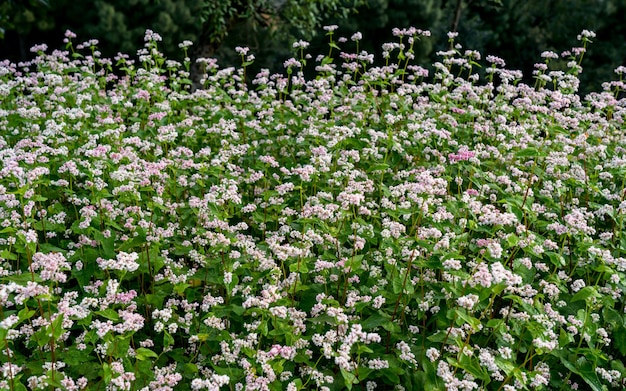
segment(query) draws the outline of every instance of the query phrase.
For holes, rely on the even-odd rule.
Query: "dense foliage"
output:
[[[325,29],[331,44],[324,55],[310,57],[305,41],[296,42],[284,74],[247,74],[253,58],[246,48],[236,48],[243,66],[221,69],[213,59],[200,59],[205,75],[202,88],[190,93],[189,64],[167,60],[158,50],[159,35],[148,30],[137,63],[122,55],[113,60],[100,57],[93,40],[74,46],[74,33],[66,33],[67,51],[48,51],[45,45],[34,46],[35,60],[17,65],[4,60],[0,66],[0,388],[4,390],[46,389],[169,390],[427,389],[432,390],[623,389],[626,374],[625,257],[626,100],[616,98],[623,89],[624,66],[615,69],[619,80],[605,83],[603,91],[582,96],[577,93],[582,59],[593,33],[583,30],[579,46],[561,54],[546,51],[535,69],[535,85],[524,84],[520,72],[506,69],[503,59],[462,48],[450,33],[448,51],[441,52],[433,74],[412,63],[415,43],[431,34],[414,28],[393,30],[397,42],[383,45],[383,66],[372,66],[373,55],[360,50],[361,33],[342,43],[331,25]],[[306,80],[300,69],[314,63],[317,76]],[[565,58],[567,71],[551,70],[551,64]],[[475,72],[480,63],[488,69],[483,79]]]
[[[140,44],[146,29],[158,29],[162,35],[161,50],[170,57],[179,56],[178,43],[188,39],[196,43],[196,48],[206,46],[216,50],[234,29],[263,30],[273,33],[269,38],[280,42],[287,36],[310,37],[321,27],[322,20],[332,14],[334,18],[345,18],[359,5],[363,4],[364,0],[320,0],[312,1],[284,0],[113,0],[99,0],[84,2],[65,0],[0,0],[0,39],[7,30],[8,45],[4,48],[4,55],[23,61],[28,54],[28,42],[39,43],[43,40],[50,45],[68,28],[82,36],[88,36],[99,40],[99,48],[105,56],[113,56],[118,52],[126,53],[134,51]]]

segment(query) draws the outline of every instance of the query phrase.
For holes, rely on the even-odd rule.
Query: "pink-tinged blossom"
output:
[[[462,267],[462,265],[460,261],[456,259],[448,259],[443,262],[443,266],[445,269],[452,270],[460,270]]]
[[[31,229],[30,229],[26,231],[19,231],[18,234],[22,234],[24,236],[24,240],[27,244],[31,243],[34,244],[38,242],[38,236],[36,231]]]
[[[564,225],[557,222],[553,222],[555,223],[550,223],[546,228],[549,230],[553,231],[558,235],[562,235],[568,233],[568,228]]]
[[[43,281],[47,281],[66,282],[67,277],[64,271],[69,271],[71,268],[64,255],[58,252],[54,252],[46,254],[39,252],[32,255],[31,271],[40,271],[39,274]]]
[[[301,40],[298,41],[293,43],[292,46],[295,49],[305,49],[310,45],[309,42]]]
[[[478,355],[479,361],[482,367],[488,370],[493,378],[497,381],[503,381],[504,377],[501,373],[499,368],[496,363],[494,355],[487,349],[481,348]]]
[[[385,217],[382,224],[384,228],[380,234],[383,238],[387,238],[392,237],[396,239],[400,238],[406,231],[405,225],[397,222],[391,221]]]
[[[582,31],[577,37],[578,40],[582,40],[583,38],[587,38],[587,39],[596,37],[596,33],[592,31],[588,30],[582,30]]]
[[[487,288],[491,287],[493,281],[493,277],[488,267],[485,263],[481,263],[481,264],[477,266],[476,271],[471,278],[469,282],[471,286],[482,285],[480,286]],[[460,264],[459,267],[460,269]]]
[[[13,283],[8,284],[9,291],[17,293],[13,299],[14,303],[18,305],[22,305],[27,299],[40,296],[44,298],[48,297],[50,294],[50,288],[46,286],[40,285],[35,282],[28,281],[25,286],[18,285]]]
[[[493,281],[497,284],[504,282],[508,286],[513,286],[521,284],[523,282],[522,277],[512,272],[506,268],[500,262],[496,262],[490,265],[492,275],[493,277]]]
[[[468,310],[472,310],[474,306],[478,303],[479,299],[478,295],[473,294],[469,294],[469,295],[462,296],[457,299],[457,303],[459,306]]]
[[[135,98],[147,101],[150,101],[150,94],[148,91],[140,89],[135,95]]]
[[[569,232],[575,234],[581,232],[588,235],[593,235],[597,231],[593,227],[588,225],[587,219],[594,217],[592,213],[583,208],[581,209],[575,208],[574,210],[563,217],[564,220],[569,229]]]
[[[479,223],[486,225],[496,225],[509,226],[518,223],[518,219],[516,215],[512,213],[504,212],[500,212],[495,206],[488,204],[490,205],[483,205],[480,209],[480,215],[478,218]]]
[[[183,378],[181,374],[176,371],[176,365],[171,365],[163,367],[154,367],[154,373],[155,377],[153,381],[150,382],[148,386],[141,390],[153,390],[172,391],[178,384]]]
[[[451,152],[448,156],[450,162],[453,163],[461,161],[466,161],[476,156],[475,152],[466,150],[459,150],[456,154],[452,153]]]
[[[123,333],[129,331],[133,331],[135,332],[141,330],[144,326],[144,317],[130,310],[119,310],[120,319],[124,322],[120,326],[116,328],[116,331]]]
[[[581,279],[577,279],[570,284],[570,288],[573,292],[577,292],[579,291],[586,286],[586,285],[585,281]]]
[[[15,314],[11,314],[0,322],[0,328],[7,330],[11,329],[13,326],[19,322],[19,317]]]
[[[212,374],[208,379],[204,379],[196,378],[192,380],[191,385],[191,389],[194,391],[199,391],[205,389],[211,391],[218,391],[221,387],[229,384],[230,380],[229,376],[223,375]]]
[[[128,253],[121,251],[117,255],[115,260],[111,259],[107,260],[101,258],[97,258],[98,266],[102,269],[116,270],[132,272],[139,268],[139,263],[137,263],[139,256],[136,252]]]
[[[415,358],[415,354],[411,352],[410,346],[405,342],[401,341],[396,344],[396,348],[400,353],[399,358],[412,364],[413,365],[417,365],[417,362]]]
[[[118,361],[110,363],[110,367],[114,375],[107,386],[107,390],[114,391],[130,391],[132,386],[135,379],[135,375],[133,372],[129,372],[125,371],[123,364]]]
[[[498,57],[492,55],[488,55],[486,58],[486,60],[496,66],[503,68],[505,65],[505,61],[502,59]]]

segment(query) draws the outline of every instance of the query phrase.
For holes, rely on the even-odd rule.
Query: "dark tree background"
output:
[[[0,0],[0,57],[16,61],[27,60],[31,55],[29,49],[33,44],[46,43],[52,48],[62,48],[63,33],[67,28],[78,34],[78,41],[96,38],[103,56],[112,57],[118,52],[133,54],[141,47],[145,29],[152,29],[163,37],[161,48],[169,58],[181,59],[182,53],[177,44],[187,39],[194,42],[192,54],[217,57],[223,66],[240,64],[240,59],[233,50],[235,46],[248,46],[256,57],[254,68],[266,67],[280,72],[282,62],[293,54],[290,43],[302,37],[313,42],[309,52],[315,54],[327,50],[322,25],[335,24],[340,26],[339,34],[348,37],[358,30],[364,35],[361,48],[380,57],[381,44],[395,40],[391,33],[392,28],[413,26],[433,32],[433,38],[421,41],[417,47],[417,62],[426,67],[436,59],[436,51],[446,48],[446,32],[459,31],[458,41],[464,48],[479,50],[483,55],[492,54],[504,58],[509,68],[522,70],[530,80],[534,63],[541,61],[540,54],[546,50],[561,52],[577,45],[576,36],[584,29],[595,31],[598,35],[583,60],[582,92],[601,89],[601,82],[615,79],[613,69],[626,62],[626,0],[310,0],[103,0],[83,1],[61,0]]]

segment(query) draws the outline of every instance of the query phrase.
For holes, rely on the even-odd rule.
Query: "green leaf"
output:
[[[157,308],[162,308],[166,296],[163,292],[159,292],[159,294],[149,294],[145,295],[145,302],[148,304]]]
[[[117,359],[124,358],[128,356],[128,352],[130,345],[131,334],[126,334],[122,336],[116,336],[115,343],[110,344],[107,350],[107,354],[108,354]]]
[[[141,347],[136,349],[136,357],[137,359],[142,361],[146,359],[147,358],[158,358],[158,354],[151,350],[146,348]]]
[[[105,362],[102,364],[103,372],[103,379],[105,383],[105,384],[109,384],[112,378],[113,374],[109,364]]]
[[[561,360],[564,366],[572,372],[578,375],[590,386],[593,391],[603,391],[605,390],[603,386],[593,368],[592,363],[588,361],[585,357],[580,357],[577,361],[576,365],[564,358],[566,357],[561,356]]]
[[[367,379],[370,374],[374,372],[374,370],[369,368],[363,367],[359,367],[358,372],[358,378],[359,382],[362,382]]]
[[[166,347],[174,345],[175,341],[173,337],[169,332],[165,331],[164,330],[163,342],[163,346]]]
[[[48,335],[54,339],[54,340],[58,340],[65,330],[63,329],[62,324],[64,316],[62,313],[58,314],[54,321],[48,326]]]
[[[373,353],[374,351],[366,345],[362,345],[360,344],[357,349],[357,354],[368,353]]]
[[[32,281],[33,277],[33,275],[29,273],[24,273],[20,274],[16,274],[12,275],[9,277],[11,281],[20,284],[26,284],[31,281]],[[37,282],[42,282],[42,280],[39,274],[35,274],[34,277],[34,281]],[[39,297],[43,296],[44,295],[40,295]]]
[[[562,267],[566,265],[566,261],[562,255],[554,252],[549,252],[545,253],[547,254],[553,265],[557,266],[558,267]]]
[[[358,254],[360,255],[356,255],[350,259],[346,262],[346,266],[350,268],[353,271],[360,269],[362,264],[362,260],[364,256],[363,254]]]
[[[210,335],[206,333],[201,333],[197,334],[197,337],[200,342],[204,342],[207,341]]]
[[[35,310],[29,310],[28,308],[24,308],[18,312],[18,319],[19,319],[18,323],[30,318],[35,314]]]
[[[455,312],[457,316],[457,325],[461,326],[465,323],[469,324],[474,330],[474,331],[478,331],[481,323],[478,319],[468,314],[466,310],[464,309],[456,309]]]
[[[388,318],[383,316],[379,314],[375,314],[373,315],[361,322],[362,328],[365,330],[369,330],[382,326],[387,323],[390,322]]]
[[[574,340],[573,336],[567,332],[565,330],[561,329],[559,335],[559,339],[558,339],[560,347],[566,346],[573,342]]]
[[[262,320],[258,328],[262,336],[267,336],[269,333],[268,329],[269,331],[268,323],[266,320]]]
[[[174,291],[177,295],[182,296],[184,296],[184,292],[187,288],[192,286],[191,284],[183,283],[179,283],[174,286]]]
[[[236,305],[232,304],[226,307],[226,308],[234,313],[239,316],[243,315],[244,311],[245,313],[245,308],[244,308],[240,305]]]
[[[353,383],[354,384],[358,384],[358,380],[355,375],[341,368],[340,370],[345,382],[345,385],[348,390],[352,390]]]
[[[320,315],[309,320],[312,322],[315,323],[326,323],[335,326],[337,325],[337,320],[333,317],[323,314],[325,315]]]
[[[621,326],[612,331],[612,335],[614,346],[618,349],[622,356],[626,356],[626,328],[622,326]]]
[[[615,327],[616,326],[621,326],[624,324],[622,315],[618,312],[611,308],[605,306],[602,311],[603,316],[606,322]]]
[[[146,238],[145,233],[143,233],[123,243],[117,250],[126,252],[131,249],[137,249],[143,247],[146,243]],[[142,252],[142,256],[144,254],[143,250]]]
[[[309,270],[306,264],[307,263],[303,261],[299,262],[300,263],[295,262],[289,265],[289,271],[293,273],[297,272],[302,273],[308,273]]]
[[[8,251],[9,250],[5,249],[1,252],[0,253],[0,258],[2,258],[6,260],[17,260],[17,255]]]
[[[479,365],[478,361],[467,355],[462,354],[460,360],[456,365],[459,367],[472,374],[475,378],[483,380],[485,384],[489,383],[490,379],[489,373],[487,372],[485,368]],[[455,361],[447,358],[451,365],[453,365],[451,361]]]
[[[392,333],[398,334],[401,333],[402,330],[399,322],[394,322],[388,321],[390,322],[387,322],[382,325],[383,329]]]
[[[497,366],[508,376],[511,376],[516,369],[516,365],[512,362],[508,360],[503,359],[499,356],[494,358]]]
[[[581,301],[582,300],[586,300],[591,297],[600,297],[600,295],[597,291],[595,287],[591,286],[588,286],[583,288],[579,291],[572,297],[571,302]]]
[[[180,348],[176,348],[169,350],[167,350],[165,354],[169,357],[175,362],[182,363],[188,360],[189,360],[189,358],[184,349],[179,347]]]
[[[323,66],[334,62],[333,58],[327,56],[323,58],[321,64]]]
[[[109,320],[114,321],[118,321],[119,319],[119,314],[114,310],[110,308],[108,308],[100,311],[96,311],[95,314],[99,315]]]
[[[517,245],[519,241],[519,237],[518,236],[514,234],[511,234],[506,237],[507,244],[508,242],[509,247],[513,247]]]
[[[369,171],[383,171],[387,170],[390,166],[389,164],[383,163],[376,163],[378,164],[373,164],[369,169]]]
[[[123,228],[118,224],[114,221],[110,220],[106,220],[105,223],[106,226],[114,228],[118,231],[122,232],[126,230]]]
[[[26,391],[28,390],[25,385],[18,381],[15,381],[13,385],[13,391]]]
[[[195,376],[199,371],[198,367],[196,364],[192,363],[187,363],[183,365],[183,374],[188,378],[194,378]]]
[[[95,356],[91,356],[93,349],[89,345],[86,349],[80,350],[74,345],[67,348],[64,352],[64,362],[69,366],[79,367],[87,365],[91,361],[97,360]],[[89,367],[96,368],[96,366],[94,365]]]
[[[387,379],[390,383],[391,384],[400,384],[400,378],[394,369],[390,367],[391,368],[384,368],[380,371],[385,379]]]
[[[611,360],[610,366],[611,364],[611,369],[616,370],[623,374],[626,373],[626,368],[621,360]]]
[[[438,331],[428,336],[427,339],[432,342],[436,343],[440,343],[446,340],[447,338],[447,333],[442,331]]]
[[[396,274],[392,280],[392,289],[394,294],[398,294],[402,292],[403,282],[404,284],[404,279],[398,274]]]
[[[535,148],[530,147],[519,151],[516,154],[515,152],[515,157],[535,157],[539,155],[538,150]]]
[[[496,329],[500,327],[504,322],[504,320],[500,318],[493,318],[495,319],[491,319],[486,323],[486,327],[490,328],[494,328]]]
[[[74,261],[81,260],[83,264],[83,268],[80,270],[73,269],[71,273],[77,280],[81,288],[89,284],[90,280],[96,273],[98,269],[96,260],[100,255],[95,249],[91,248],[85,248],[80,252],[76,252],[72,259]]]

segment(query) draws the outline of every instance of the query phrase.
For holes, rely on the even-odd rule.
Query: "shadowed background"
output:
[[[311,1],[289,0],[107,0],[84,1],[58,0],[0,0],[0,57],[19,62],[31,58],[30,46],[46,42],[50,48],[62,48],[63,33],[68,29],[78,34],[77,42],[97,38],[102,56],[113,57],[119,52],[133,55],[142,46],[145,29],[152,29],[164,38],[160,48],[169,58],[181,60],[183,55],[177,44],[190,39],[194,44],[190,53],[191,57],[217,57],[221,67],[241,65],[241,57],[234,52],[235,46],[249,46],[256,59],[250,71],[268,68],[273,72],[283,71],[282,62],[295,54],[290,43],[301,38],[311,41],[311,47],[306,51],[314,55],[327,51],[327,41],[321,26],[331,24],[340,25],[338,36],[349,36],[358,30],[364,35],[360,48],[374,54],[380,60],[381,44],[396,41],[391,33],[392,29],[412,26],[432,32],[433,38],[419,42],[416,53],[418,65],[427,66],[437,59],[435,52],[446,48],[446,33],[453,30],[459,33],[458,41],[466,49],[479,50],[483,56],[493,54],[505,59],[508,68],[523,70],[527,82],[532,82],[533,64],[541,61],[540,54],[548,49],[560,53],[578,44],[576,37],[583,29],[595,31],[598,35],[585,56],[580,89],[582,93],[601,90],[601,82],[617,79],[613,69],[626,63],[626,0],[321,0]],[[341,47],[348,52],[355,49],[346,44]]]

